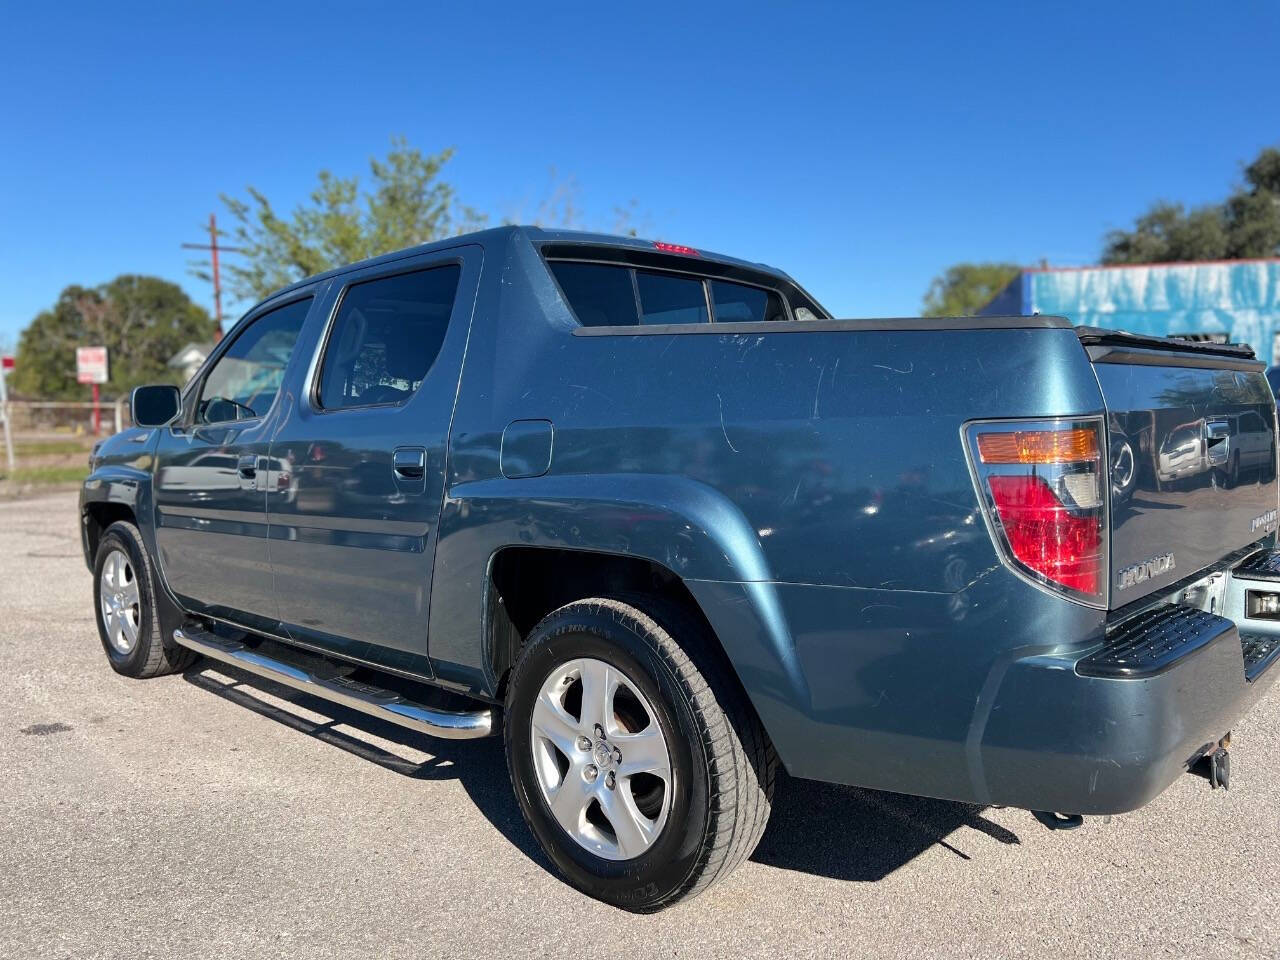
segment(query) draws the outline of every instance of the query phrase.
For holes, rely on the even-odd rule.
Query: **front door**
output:
[[[204,376],[186,392],[182,417],[162,431],[157,445],[154,489],[156,538],[161,569],[169,586],[186,607],[262,629],[274,629],[279,622],[267,553],[266,490],[270,479],[269,436],[277,410],[277,398],[313,297],[306,295],[247,320],[218,354]]]
[[[393,669],[429,676],[426,633],[436,531],[443,497],[444,458],[480,270],[480,247],[464,247],[355,272],[335,283],[324,310],[333,317],[322,337],[321,354],[274,437],[269,456],[291,487],[288,495],[267,498],[271,561],[280,615],[286,630],[298,641]]]

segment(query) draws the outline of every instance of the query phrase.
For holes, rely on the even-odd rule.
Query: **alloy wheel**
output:
[[[580,658],[559,665],[543,682],[531,715],[533,761],[542,794],[559,825],[583,848],[607,860],[628,860],[641,855],[655,843],[666,824],[672,801],[672,764],[666,741],[657,721],[657,713],[635,683],[619,669],[598,659]]]
[[[100,575],[99,590],[101,613],[109,641],[113,649],[122,654],[130,654],[138,640],[141,616],[140,596],[137,578],[130,559],[123,551],[113,550],[106,558]]]

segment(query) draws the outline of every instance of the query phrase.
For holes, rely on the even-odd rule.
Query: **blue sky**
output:
[[[208,286],[188,275],[181,241],[196,240],[219,195],[256,185],[285,210],[312,189],[318,169],[357,173],[399,133],[423,149],[458,148],[447,172],[465,201],[496,216],[531,216],[549,188],[552,169],[576,181],[587,220],[608,227],[615,206],[634,202],[650,235],[775,264],[793,273],[839,316],[915,314],[930,278],[954,260],[989,259],[1077,264],[1095,261],[1106,229],[1126,225],[1156,197],[1199,203],[1221,199],[1259,148],[1280,141],[1280,107],[1275,92],[1280,6],[1265,2],[1164,3],[987,4],[377,4],[22,4],[7,11],[5,56],[0,58],[3,146],[0,155],[0,343],[7,342],[68,283],[96,284],[123,272],[153,273],[178,281],[201,303],[212,305]]]

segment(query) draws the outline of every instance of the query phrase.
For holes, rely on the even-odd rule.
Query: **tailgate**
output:
[[[1196,574],[1239,549],[1268,538],[1277,527],[1276,406],[1260,364],[1247,347],[1171,341],[1082,328],[1078,332],[1094,366],[1106,405],[1111,493],[1110,607],[1117,608]]]

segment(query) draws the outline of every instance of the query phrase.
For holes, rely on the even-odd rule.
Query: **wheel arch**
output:
[[[138,529],[144,549],[149,553],[155,580],[157,606],[160,614],[162,634],[166,643],[171,643],[171,631],[180,624],[185,614],[168,587],[156,548],[153,525],[149,520],[151,504],[151,477],[147,472],[127,467],[113,466],[97,470],[86,479],[82,487],[80,508],[82,545],[87,565],[92,572],[102,536],[116,522],[128,522]]]
[[[149,490],[150,476],[141,471],[119,467],[95,470],[84,482],[81,492],[82,541],[87,565],[92,568],[101,536],[112,523],[124,521],[138,527],[149,547],[148,533],[140,522],[141,508]]]
[[[781,718],[775,704],[779,698],[797,705],[809,701],[809,689],[797,666],[793,645],[770,583],[745,583],[733,611],[706,610],[699,596],[714,597],[652,559],[596,551],[511,545],[493,553],[485,583],[485,613],[482,633],[488,686],[499,701],[505,699],[509,675],[530,632],[547,614],[577,600],[601,595],[629,602],[661,621],[661,607],[673,604],[700,625],[700,651],[715,662],[768,735]]]
[[[723,657],[768,732],[808,706],[811,698],[773,576],[759,536],[739,507],[719,490],[680,475],[616,474],[551,475],[535,478],[494,478],[453,485],[443,505],[433,575],[428,636],[433,667],[441,680],[473,695],[495,699],[503,695],[505,676],[538,614],[593,595],[658,591],[665,599],[682,604],[705,624],[717,657]],[[555,586],[539,603],[517,607],[514,618],[505,608],[514,583],[526,576],[547,579],[556,569]]]
[[[485,587],[485,606],[483,635],[485,661],[499,699],[505,695],[506,680],[523,644],[535,626],[550,613],[570,603],[596,596],[626,599],[642,605],[645,598],[657,598],[666,603],[676,605],[696,619],[716,646],[715,653],[727,662],[728,657],[696,599],[679,576],[665,566],[645,558],[599,551],[518,545],[510,545],[497,550],[490,558]]]
[[[84,512],[84,522],[87,560],[92,563],[103,534],[115,522],[127,522],[137,526],[136,516],[132,507],[124,504],[108,502],[94,502],[86,505]]]

